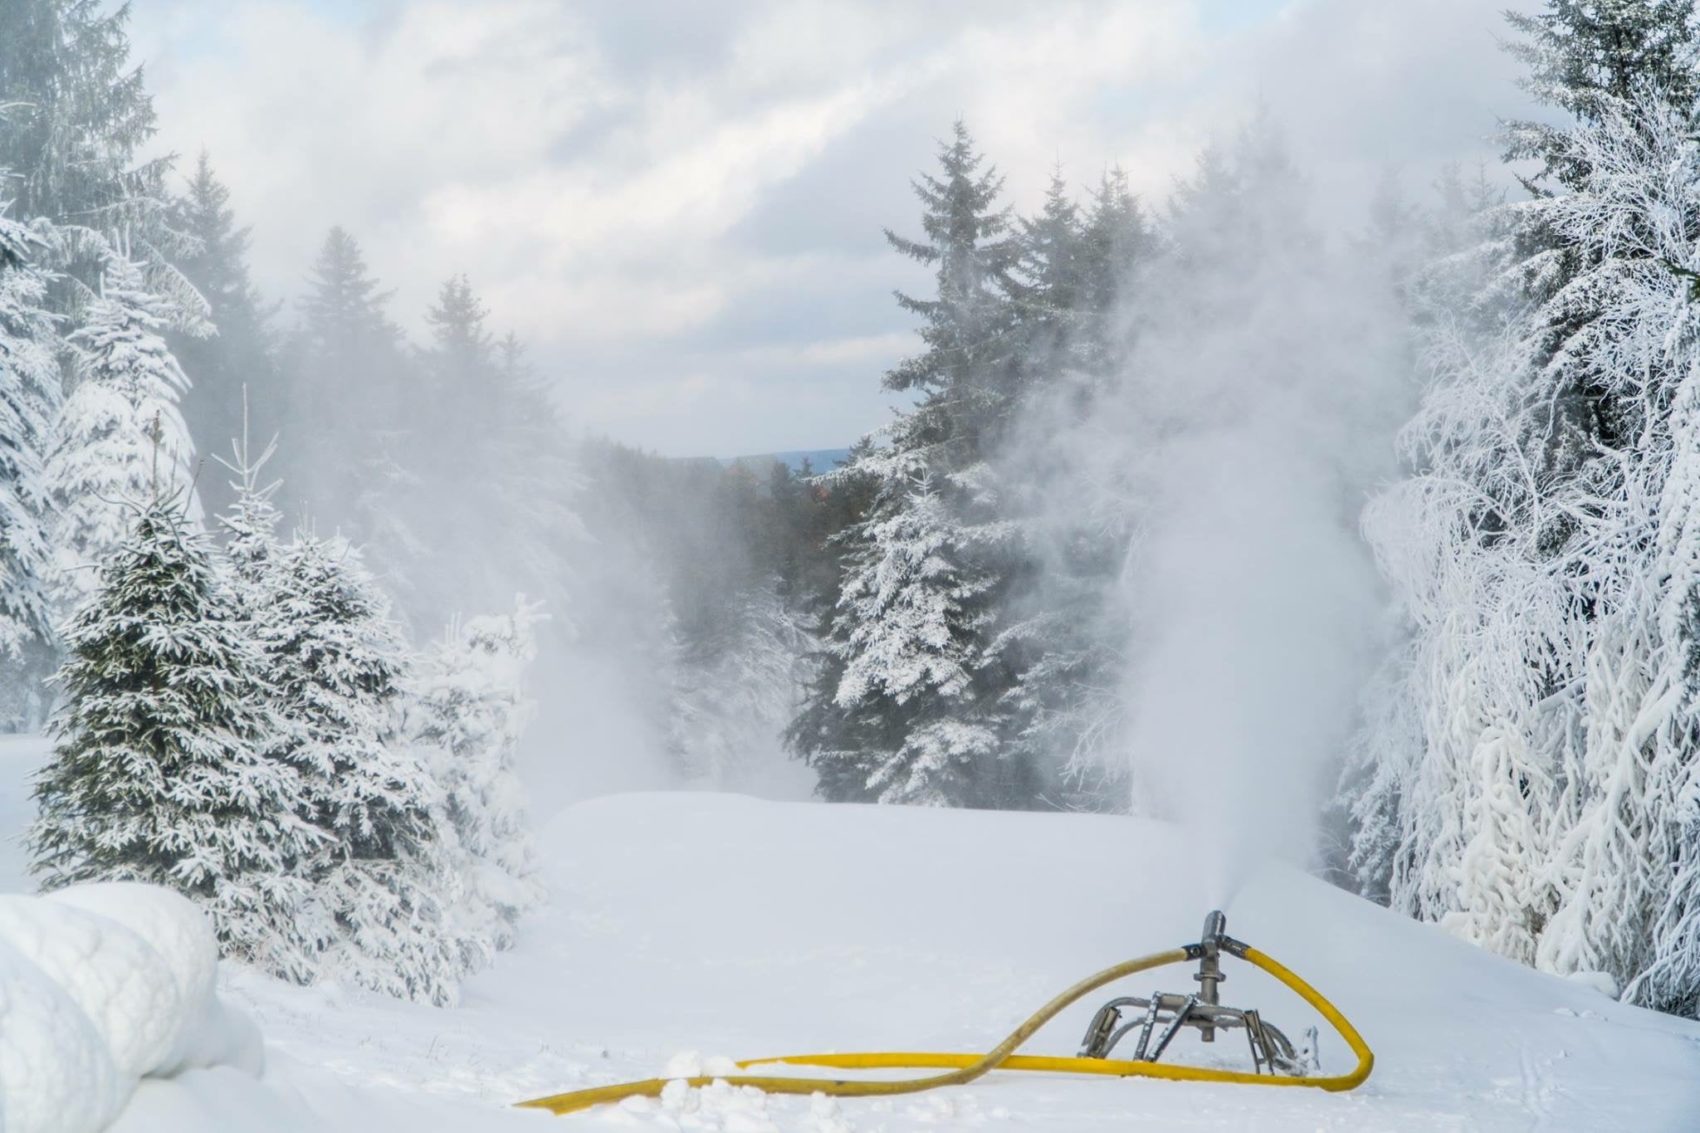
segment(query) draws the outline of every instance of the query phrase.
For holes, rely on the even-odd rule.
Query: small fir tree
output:
[[[251,613],[251,627],[281,727],[270,755],[295,769],[301,784],[300,816],[321,835],[315,853],[301,867],[312,892],[304,913],[305,928],[324,958],[324,972],[390,994],[442,1004],[453,1002],[464,969],[455,920],[454,837],[442,820],[443,795],[418,753],[402,740],[400,715],[406,656],[398,628],[390,617],[386,600],[349,546],[299,531],[290,543],[274,550],[265,570],[262,606]]]
[[[295,769],[263,754],[277,724],[268,713],[257,658],[200,537],[189,530],[178,502],[158,498],[145,507],[101,571],[100,585],[64,628],[68,659],[56,678],[65,699],[52,727],[55,755],[34,782],[39,815],[28,836],[33,870],[47,888],[94,880],[137,880],[172,887],[200,903],[211,914],[224,954],[297,979],[311,969],[294,929],[307,889],[298,867],[316,851],[320,838],[296,813],[302,783]]]

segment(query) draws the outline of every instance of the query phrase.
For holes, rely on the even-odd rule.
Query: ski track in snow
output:
[[[906,1049],[984,1050],[1064,985],[1115,961],[1196,938],[1204,913],[1189,833],[1129,819],[768,803],[719,794],[652,794],[600,799],[565,810],[539,837],[550,901],[524,925],[518,947],[467,984],[463,1005],[443,1011],[334,985],[298,989],[225,964],[220,994],[252,1015],[266,1036],[268,1069],[260,1082],[226,1069],[144,1084],[116,1133],[316,1129],[421,1133],[465,1129],[666,1130],[700,1133],[898,1133],[931,1130],[1123,1131],[1128,1129],[1301,1131],[1700,1130],[1700,1025],[1623,1006],[1584,985],[1526,970],[1279,866],[1256,869],[1229,909],[1230,932],[1261,947],[1319,986],[1364,1032],[1379,1058],[1373,1078],[1354,1093],[1004,1074],[951,1090],[887,1099],[772,1097],[723,1085],[668,1093],[562,1118],[508,1108],[525,1097],[689,1070],[731,1057],[823,1050]],[[1257,1007],[1293,1034],[1318,1020],[1263,974],[1232,962],[1223,1001]],[[28,811],[18,792],[42,745],[0,740],[0,817],[16,830]],[[1029,1050],[1072,1054],[1096,996],[1039,1033]],[[1177,966],[1134,977],[1127,992],[1189,988],[1190,972]],[[1238,1065],[1241,1047],[1192,1043],[1177,1058]],[[1350,1064],[1349,1052],[1323,1025],[1322,1059],[1330,1072]],[[0,874],[20,884],[22,854],[0,842]]]

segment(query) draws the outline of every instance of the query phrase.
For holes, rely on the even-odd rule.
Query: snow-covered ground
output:
[[[1700,1025],[1619,1005],[1587,985],[1534,973],[1377,908],[1283,866],[1257,867],[1227,903],[1231,930],[1309,977],[1359,1025],[1379,1057],[1374,1077],[1354,1093],[998,1074],[965,1088],[881,1101],[772,1098],[720,1089],[560,1118],[507,1108],[524,1097],[681,1069],[700,1058],[857,1049],[982,1050],[1058,989],[1114,961],[1196,938],[1209,898],[1187,849],[1192,833],[1131,819],[770,803],[733,796],[683,793],[614,796],[564,810],[540,838],[551,901],[527,923],[519,948],[469,984],[462,1007],[438,1011],[339,988],[296,989],[228,967],[220,981],[223,999],[247,1010],[266,1034],[267,1071],[258,1080],[238,1069],[195,1070],[142,1085],[116,1129],[128,1133],[276,1130],[652,1129],[829,1133],[949,1129],[1084,1131],[1141,1129],[1374,1130],[1688,1130],[1700,1128]],[[1316,1022],[1287,991],[1231,960],[1225,1001],[1259,1007],[1292,1034]],[[18,799],[31,748],[0,744],[0,815],[13,829],[29,807]],[[1079,1006],[1040,1034],[1030,1049],[1073,1054],[1091,1006]],[[1135,992],[1191,986],[1179,967],[1136,978]],[[1237,1043],[1207,1048],[1177,1040],[1176,1058],[1238,1057]],[[1324,1028],[1323,1065],[1333,1071],[1351,1064],[1343,1045]],[[18,880],[18,855],[0,847],[0,874]]]

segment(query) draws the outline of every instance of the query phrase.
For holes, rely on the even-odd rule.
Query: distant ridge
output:
[[[730,458],[717,458],[724,466],[741,465],[755,469],[777,462],[785,465],[794,472],[800,470],[804,462],[808,462],[815,473],[830,471],[839,463],[848,458],[850,450],[845,448],[818,450],[800,450],[739,456]]]

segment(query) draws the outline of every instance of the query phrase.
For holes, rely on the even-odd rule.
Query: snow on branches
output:
[[[130,507],[159,496],[181,496],[191,519],[197,510],[193,496],[192,445],[177,405],[189,382],[164,341],[163,332],[170,320],[166,302],[146,288],[140,267],[120,254],[106,257],[100,296],[88,305],[83,324],[66,339],[76,362],[76,379],[56,422],[46,465],[47,488],[56,511],[53,545],[56,562],[50,581],[57,610],[66,614],[96,587],[96,567],[126,538]]]
[[[1693,939],[1700,885],[1700,770],[1694,757],[1700,718],[1700,314],[1692,284],[1700,264],[1700,153],[1689,116],[1652,91],[1604,105],[1596,120],[1567,135],[1566,168],[1578,172],[1573,190],[1490,212],[1473,265],[1489,269],[1482,295],[1524,297],[1495,319],[1466,319],[1452,303],[1426,334],[1431,385],[1402,442],[1415,473],[1373,502],[1365,526],[1415,634],[1387,696],[1409,700],[1408,726],[1372,727],[1367,761],[1378,769],[1358,800],[1357,866],[1371,885],[1384,878],[1393,904],[1506,954],[1559,972],[1606,970],[1650,1006],[1692,1005],[1700,993],[1700,958],[1682,942]],[[1445,272],[1472,266],[1468,255],[1442,264],[1430,286],[1449,287]],[[1518,255],[1518,233],[1546,235],[1534,254]]]
[[[533,711],[525,689],[526,670],[536,656],[535,627],[544,617],[541,605],[518,597],[513,613],[476,617],[451,624],[444,638],[424,657],[415,681],[411,726],[443,791],[447,817],[458,842],[468,924],[464,942],[475,963],[512,944],[516,922],[540,897],[522,787],[515,771],[516,750]]]

